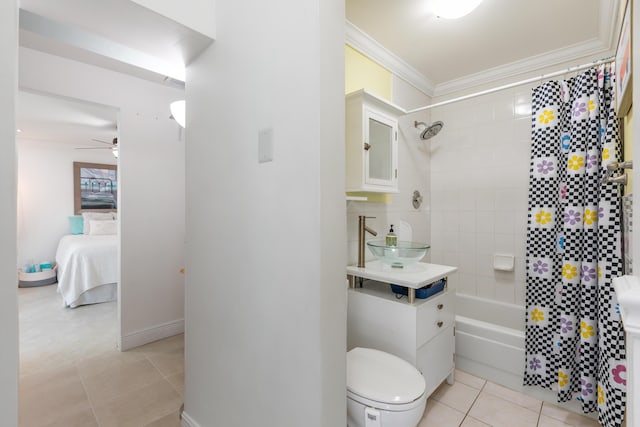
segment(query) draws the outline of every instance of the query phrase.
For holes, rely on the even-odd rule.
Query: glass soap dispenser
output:
[[[393,224],[391,224],[390,229],[386,236],[385,242],[386,246],[397,246],[397,236],[394,232],[393,228]]]

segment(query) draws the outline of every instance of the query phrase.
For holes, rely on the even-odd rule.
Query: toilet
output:
[[[357,347],[347,352],[347,427],[416,427],[423,415],[426,405],[425,382],[423,376],[413,365],[398,357],[388,353],[374,349]]]

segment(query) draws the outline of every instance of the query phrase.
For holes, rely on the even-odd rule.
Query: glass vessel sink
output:
[[[430,247],[428,244],[408,241],[398,241],[396,246],[387,246],[385,240],[373,240],[366,243],[373,254],[382,262],[389,265],[394,268],[402,268],[420,261],[427,253]]]

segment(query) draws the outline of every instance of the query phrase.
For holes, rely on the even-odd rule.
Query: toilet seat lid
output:
[[[366,348],[354,348],[347,353],[347,389],[353,393],[374,401],[399,404],[409,403],[419,398],[425,391],[425,382],[421,373],[412,365],[399,357],[378,350]]]

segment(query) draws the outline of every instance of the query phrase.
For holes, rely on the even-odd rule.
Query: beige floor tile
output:
[[[487,424],[475,419],[475,418],[468,416],[464,419],[464,420],[460,427],[491,427],[491,426]]]
[[[598,427],[600,425],[596,419],[581,415],[552,404],[544,402],[542,409],[541,414],[545,416],[561,422],[565,425],[576,427]]]
[[[115,348],[110,350],[105,350],[90,357],[83,358],[76,363],[77,368],[80,375],[83,379],[108,374],[113,370],[124,367],[129,363],[144,360],[145,356],[141,352],[133,351],[120,352]]]
[[[66,365],[66,366],[55,369],[40,372],[36,374],[21,375],[19,378],[19,388],[21,392],[38,392],[43,390],[47,387],[53,387],[57,384],[70,381],[79,381],[80,378],[76,368],[74,365]]]
[[[171,351],[177,349],[184,349],[184,334],[180,334],[160,340],[138,347],[138,350],[146,354],[149,354],[157,352],[162,352]]]
[[[471,374],[455,369],[455,381],[460,382],[474,388],[478,389],[482,389],[486,382],[486,380],[475,376]]]
[[[539,414],[542,406],[542,401],[520,392],[509,389],[488,381],[483,389],[483,392],[489,393],[495,396],[500,397]]]
[[[465,414],[450,407],[431,399],[428,399],[427,406],[422,419],[417,427],[459,427],[465,416]]]
[[[61,352],[45,351],[40,350],[36,351],[26,352],[20,351],[19,372],[21,376],[28,376],[48,372],[53,370],[62,369],[73,368],[77,359],[71,354],[65,354],[62,350]]]
[[[148,424],[143,427],[180,427],[181,425],[180,415],[178,412],[174,412],[167,415]]]
[[[99,427],[93,411],[91,408],[84,408],[77,411],[69,413],[56,419],[49,418],[46,424],[38,424],[37,427]],[[27,425],[20,423],[20,427],[27,427]]]
[[[495,427],[514,427],[514,420],[518,421],[518,427],[535,427],[538,419],[538,413],[525,408],[517,404],[496,396],[482,391],[474,404],[468,414],[478,420]]]
[[[539,421],[537,427],[572,427],[568,424],[565,424],[564,422],[548,417],[544,415],[540,415]]]
[[[67,368],[59,371],[29,375],[20,377],[19,394],[19,418],[21,427],[34,426],[39,427],[73,418],[77,414],[86,414],[91,408],[89,400],[77,371],[73,368]]]
[[[99,403],[94,409],[98,420],[101,427],[137,427],[144,426],[168,414],[177,412],[182,403],[182,398],[166,380],[162,379],[132,392],[118,396],[110,401]]]
[[[88,377],[83,379],[89,397],[94,405],[141,388],[162,379],[162,375],[153,366],[147,359],[124,362],[103,371],[100,374]]]
[[[184,394],[184,372],[180,372],[182,373],[175,374],[166,378],[176,390],[182,397]]]
[[[432,399],[464,413],[468,412],[481,390],[479,390],[457,381],[452,385],[450,385],[445,382],[429,397]]]
[[[154,353],[144,352],[144,353],[153,366],[161,372],[166,377],[184,372],[184,348],[178,348],[170,350],[153,352]]]
[[[138,351],[142,352],[151,362],[165,377],[184,372],[184,334],[180,334],[175,336],[144,345],[138,348]]]

